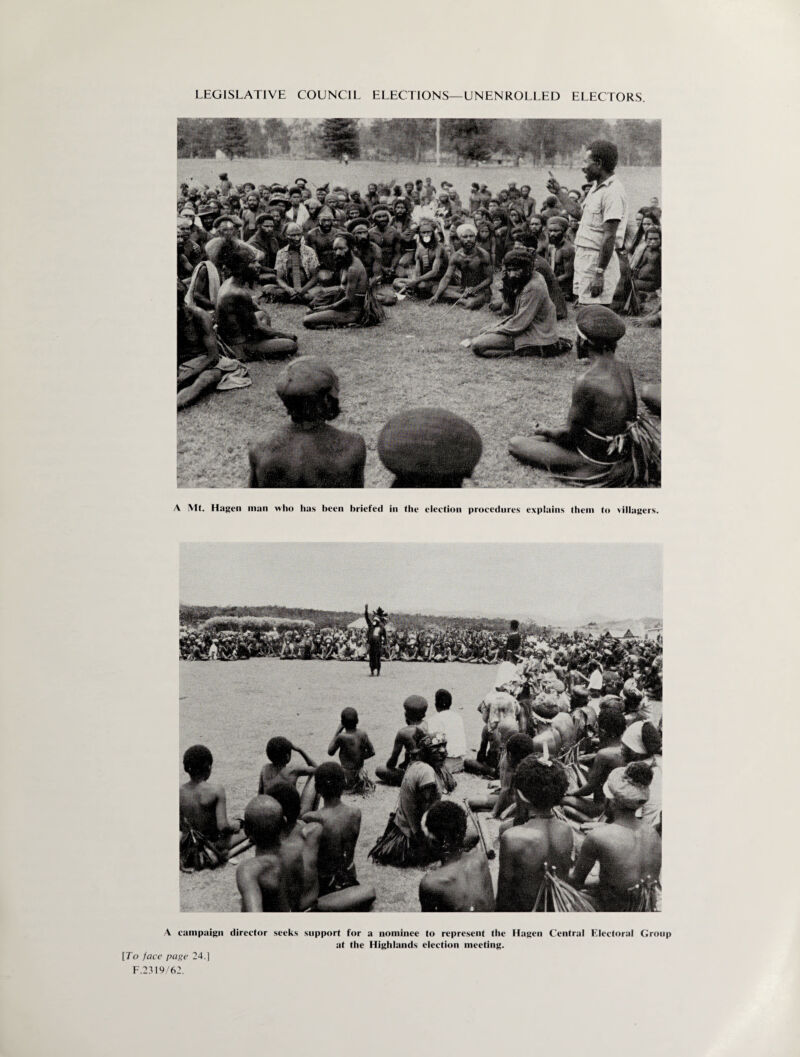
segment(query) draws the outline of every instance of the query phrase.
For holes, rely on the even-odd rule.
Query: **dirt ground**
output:
[[[336,730],[342,707],[356,707],[362,728],[368,732],[377,752],[367,769],[371,772],[389,756],[396,730],[403,725],[402,701],[411,693],[423,694],[433,711],[434,692],[441,687],[451,690],[454,708],[463,716],[469,753],[474,755],[479,745],[482,722],[475,708],[491,687],[496,666],[463,664],[403,663],[384,664],[381,678],[371,678],[364,662],[282,661],[272,658],[223,663],[180,662],[180,725],[179,780],[184,781],[180,758],[187,747],[198,742],[208,745],[214,757],[213,777],[227,790],[229,818],[240,817],[248,800],[257,792],[259,771],[266,761],[265,746],[268,738],[282,734],[301,747],[318,763],[327,758],[327,747]],[[375,866],[366,855],[383,830],[397,799],[397,790],[380,785],[369,799],[344,794],[346,799],[362,808],[362,828],[355,859],[359,880],[376,887],[375,911],[409,912],[419,910],[417,891],[424,870]],[[182,911],[223,912],[240,910],[233,864],[214,871],[180,875],[180,902]],[[485,795],[486,781],[461,773],[453,798]]]

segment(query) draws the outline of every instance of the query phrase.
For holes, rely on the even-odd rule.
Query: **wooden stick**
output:
[[[470,807],[468,801],[464,799],[464,803],[468,816],[475,826],[485,855],[490,860],[494,859],[496,855],[494,848],[488,845],[483,829],[479,820]]]
[[[250,838],[246,838],[227,852],[227,862],[232,862],[234,858],[239,856],[253,846]]]

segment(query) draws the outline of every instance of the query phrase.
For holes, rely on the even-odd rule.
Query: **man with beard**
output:
[[[371,239],[369,226],[366,220],[362,218],[350,220],[347,226],[348,230],[352,237],[352,250],[354,254],[364,265],[367,274],[369,285],[379,303],[383,305],[393,305],[397,303],[397,295],[391,290],[378,290],[383,280],[382,255],[380,246]]]
[[[549,297],[545,281],[535,269],[531,256],[525,250],[513,250],[504,257],[502,282],[504,301],[511,306],[511,314],[487,331],[472,339],[469,346],[476,355],[486,358],[497,358],[514,355],[526,356],[533,355],[548,356],[559,352],[555,308]]]
[[[335,281],[335,276],[338,270],[333,245],[337,233],[334,229],[334,215],[329,207],[325,206],[318,212],[317,225],[308,232],[305,239],[306,243],[315,253],[319,262],[318,284],[322,286],[331,286]]]
[[[419,224],[416,243],[413,272],[409,278],[399,278],[395,280],[394,287],[397,291],[422,300],[429,299],[433,294],[436,284],[445,268],[446,254],[442,243],[437,236],[437,228],[435,222],[429,219],[422,219]]]
[[[544,229],[544,222],[541,216],[536,213],[532,213],[528,219],[528,229],[526,243],[530,249],[543,256],[547,253],[548,241],[547,235]]]
[[[573,286],[575,249],[572,243],[565,239],[569,224],[566,218],[558,216],[548,218],[547,225],[548,246],[545,252],[545,258],[555,277],[566,301],[574,301]]]
[[[530,217],[531,213],[535,210],[535,201],[531,196],[531,189],[530,185],[523,185],[520,189],[520,196],[516,201],[517,207],[521,209],[526,219]]]
[[[585,153],[583,171],[590,186],[584,199],[580,222],[575,239],[575,254],[573,291],[580,304],[610,305],[620,277],[620,267],[616,250],[622,247],[626,228],[627,202],[625,191],[615,173],[618,157],[617,147],[607,140],[594,140]],[[547,185],[549,190],[557,196],[562,206],[574,216],[579,209],[555,180],[550,180]]]
[[[362,262],[351,250],[349,236],[340,233],[334,238],[333,249],[338,278],[338,286],[320,289],[314,299],[314,308],[303,320],[303,325],[309,329],[327,328],[379,322],[377,318],[366,318],[367,301],[369,288],[366,270]]]
[[[395,268],[400,256],[401,246],[398,230],[391,224],[391,213],[387,207],[380,205],[372,211],[372,219],[373,225],[369,232],[371,241],[380,247],[382,256],[383,280],[390,283],[395,277]]]
[[[264,441],[252,444],[249,450],[250,487],[327,488],[363,488],[366,447],[363,436],[338,429],[328,424],[340,414],[338,377],[328,364],[316,357],[304,356],[294,360],[283,369],[277,380],[276,389],[291,418],[291,424],[277,431]]]
[[[318,284],[320,265],[315,251],[304,242],[299,225],[291,224],[286,229],[286,245],[277,252],[275,260],[276,287],[270,288],[269,295],[273,300],[301,304],[310,304]]]
[[[398,234],[400,254],[394,270],[397,277],[404,277],[410,273],[413,267],[416,244],[416,226],[413,224],[406,199],[400,198],[394,203],[393,216],[393,224]]]
[[[230,355],[243,363],[258,359],[280,359],[294,355],[297,351],[296,336],[272,329],[269,324],[269,318],[262,312],[258,314],[253,299],[253,284],[257,278],[257,268],[233,246],[225,246],[218,258],[220,269],[227,276],[222,283],[217,300],[216,315],[218,336],[230,350]]]
[[[359,211],[359,215],[363,218],[368,218],[371,210],[371,206],[361,198],[360,192],[356,189],[351,192],[350,197],[351,204],[356,206]]]
[[[259,197],[255,191],[251,191],[246,195],[243,208],[241,213],[242,227],[241,237],[244,241],[248,241],[255,233],[257,228],[257,220],[260,210],[260,202]]]
[[[275,285],[275,261],[280,248],[279,242],[275,233],[275,222],[273,216],[268,213],[260,213],[256,219],[256,231],[248,240],[248,244],[254,247],[264,255],[259,264],[259,274],[261,283]]]
[[[533,438],[517,436],[510,440],[510,453],[522,461],[587,485],[622,487],[653,485],[660,481],[660,430],[646,409],[639,410],[632,372],[629,367],[615,359],[617,341],[625,334],[625,324],[615,313],[601,305],[584,305],[579,309],[577,317],[577,356],[590,362],[576,379],[566,423],[558,429],[537,428]]]
[[[443,299],[450,303],[457,303],[469,310],[477,310],[491,300],[492,267],[488,253],[477,246],[477,232],[473,224],[460,224],[457,231],[460,248],[452,255],[444,275],[431,299],[431,303],[437,303]],[[454,281],[457,274],[458,280]]]

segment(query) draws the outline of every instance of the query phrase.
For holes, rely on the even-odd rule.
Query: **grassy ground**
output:
[[[376,448],[378,434],[389,417],[402,408],[417,406],[443,406],[467,418],[480,432],[485,448],[472,480],[479,487],[553,487],[558,483],[545,472],[521,465],[508,454],[508,440],[515,434],[530,434],[536,422],[558,426],[566,415],[576,369],[575,352],[545,361],[518,357],[485,362],[459,346],[461,338],[472,335],[496,318],[487,308],[477,312],[407,301],[387,310],[387,320],[376,329],[315,332],[302,330],[303,308],[275,305],[272,315],[274,327],[299,334],[301,353],[319,355],[329,361],[340,377],[342,413],[336,424],[364,435],[368,450],[365,482],[367,487],[389,487],[392,478],[379,461]],[[274,388],[281,363],[255,363],[248,366],[254,383],[248,389],[217,393],[179,414],[177,430],[177,482],[179,487],[244,487],[248,481],[247,446],[289,421]],[[660,381],[660,330],[630,326],[617,355],[631,366],[638,383]],[[571,308],[569,320],[559,323],[559,333],[574,339],[574,312]]]
[[[395,731],[403,724],[402,702],[409,693],[421,693],[432,704],[436,688],[449,688],[466,727],[468,751],[477,751],[482,724],[475,707],[490,687],[496,667],[464,664],[386,664],[380,679],[370,678],[366,663],[257,659],[227,663],[181,662],[180,751],[199,741],[209,746],[214,756],[214,778],[226,786],[230,818],[240,816],[249,798],[256,793],[267,740],[278,733],[288,737],[321,763],[337,725],[341,709],[348,705],[358,709],[361,727],[370,734],[377,754],[368,769],[384,762],[390,753]],[[374,886],[378,894],[375,911],[418,911],[417,889],[423,870],[375,866],[366,855],[383,830],[397,799],[397,790],[379,784],[374,796],[364,799],[347,795],[346,799],[362,808],[362,830],[355,858],[359,879]],[[234,865],[226,865],[218,870],[179,875],[182,911],[239,911]],[[485,795],[485,781],[462,773],[454,797]]]
[[[384,423],[395,411],[412,406],[443,406],[469,419],[483,436],[484,452],[472,481],[480,487],[553,487],[557,484],[547,473],[519,465],[507,452],[509,437],[530,432],[536,422],[557,426],[566,414],[576,368],[574,352],[553,361],[519,360],[481,361],[458,343],[496,319],[486,308],[476,313],[407,301],[387,310],[387,321],[376,329],[315,332],[302,330],[303,308],[276,306],[272,313],[275,327],[299,334],[301,354],[323,355],[340,375],[343,413],[336,424],[363,434],[368,448],[366,487],[387,487],[392,481],[377,457],[376,439]],[[253,383],[249,389],[215,394],[177,416],[177,482],[179,487],[241,487],[248,479],[247,446],[288,421],[273,386],[281,364],[254,364],[249,366]],[[548,171],[527,166],[470,168],[409,163],[357,161],[345,166],[327,159],[275,159],[219,161],[212,159],[178,159],[178,180],[216,185],[218,172],[226,170],[233,182],[290,182],[302,175],[312,182],[328,182],[365,190],[370,181],[394,182],[430,175],[437,186],[448,178],[465,200],[471,181],[485,182],[495,191],[512,180],[530,184],[537,203],[543,199]],[[620,347],[620,358],[631,364],[638,383],[661,381],[660,331],[631,327]],[[627,192],[631,213],[661,194],[661,169],[643,167],[618,170]],[[567,187],[579,187],[584,180],[579,170],[556,169],[553,174]],[[573,310],[569,320],[559,324],[559,333],[574,339]]]

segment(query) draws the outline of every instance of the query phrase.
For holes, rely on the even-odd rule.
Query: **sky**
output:
[[[564,544],[218,543],[184,543],[181,548],[180,601],[189,605],[274,605],[360,611],[365,602],[392,612],[537,618],[549,623],[662,616],[662,551],[659,544]]]

